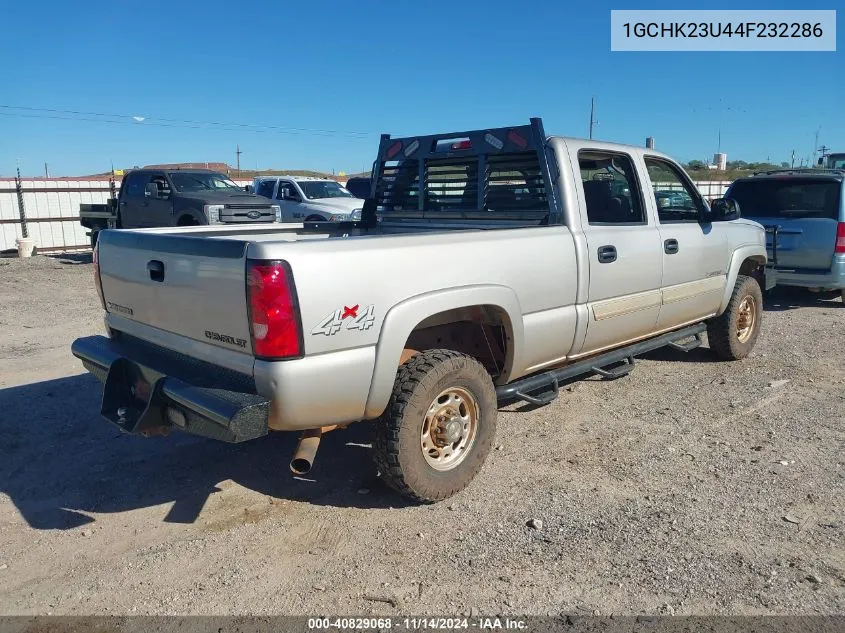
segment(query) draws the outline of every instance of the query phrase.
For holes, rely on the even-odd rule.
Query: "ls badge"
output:
[[[361,308],[357,304],[352,306],[345,306],[334,311],[325,317],[317,326],[312,329],[311,334],[314,335],[322,334],[328,336],[334,335],[343,328],[350,330],[366,330],[373,326],[374,322],[374,304]]]

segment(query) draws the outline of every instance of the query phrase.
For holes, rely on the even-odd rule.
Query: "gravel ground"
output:
[[[735,363],[713,363],[705,347],[685,354],[667,349],[648,355],[629,377],[610,383],[593,379],[571,384],[555,403],[534,411],[511,405],[500,413],[498,444],[475,483],[455,498],[433,506],[410,506],[378,480],[370,459],[366,424],[329,434],[307,479],[293,479],[286,468],[296,438],[282,434],[236,447],[181,435],[149,440],[122,435],[98,417],[100,387],[68,353],[74,337],[102,332],[102,315],[91,279],[90,255],[0,259],[0,612],[7,614],[316,614],[552,614],[565,613],[638,614],[832,614],[845,612],[845,470],[843,463],[845,384],[845,307],[839,302],[807,293],[778,293],[768,298],[762,334],[751,358]]]

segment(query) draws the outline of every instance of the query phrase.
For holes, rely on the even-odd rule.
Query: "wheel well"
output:
[[[445,348],[471,356],[481,362],[494,378],[510,373],[513,356],[513,332],[509,317],[503,308],[493,305],[476,305],[449,310],[429,316],[417,325],[408,337],[401,359],[402,364],[416,353],[429,349]]]
[[[765,260],[761,257],[753,256],[745,259],[740,266],[738,274],[743,275],[752,276],[758,279],[758,283],[763,278],[763,268],[765,264]]]
[[[183,214],[185,215],[180,216],[177,222],[177,226],[184,226],[199,225],[199,223],[194,216],[187,214]]]

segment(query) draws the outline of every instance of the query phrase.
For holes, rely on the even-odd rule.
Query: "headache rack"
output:
[[[529,125],[486,129],[397,138],[382,134],[377,159],[373,166],[370,197],[365,201],[361,223],[370,227],[380,220],[452,220],[482,221],[512,225],[543,225],[561,223],[560,203],[552,185],[556,176],[551,149],[547,147],[541,118],[532,118]]]

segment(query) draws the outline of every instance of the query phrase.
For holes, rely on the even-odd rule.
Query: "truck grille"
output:
[[[275,222],[275,213],[273,209],[269,207],[258,207],[251,205],[240,205],[234,204],[225,206],[221,215],[221,221],[228,222],[238,222],[242,223],[253,222]]]

